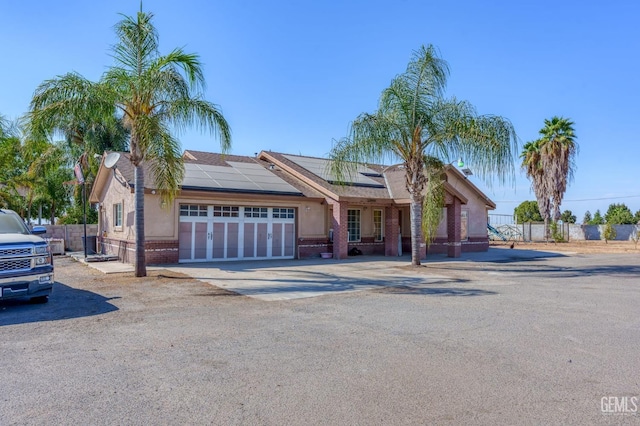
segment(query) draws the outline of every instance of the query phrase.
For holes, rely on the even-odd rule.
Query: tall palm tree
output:
[[[576,138],[574,127],[574,122],[566,118],[554,116],[550,120],[545,119],[545,125],[540,131],[541,138],[540,140],[541,162],[549,189],[549,194],[553,203],[553,217],[554,221],[559,220],[561,215],[560,208],[568,183],[572,181],[575,168],[575,158],[578,153],[579,148],[575,140]]]
[[[545,238],[548,238],[548,231],[549,219],[556,221],[560,219],[560,208],[568,183],[572,180],[575,167],[575,158],[579,149],[575,139],[574,123],[570,120],[565,118],[555,116],[550,119],[544,119],[545,126],[539,131],[540,139],[524,144],[524,149],[521,155],[522,167],[531,181],[533,189],[537,199],[540,212],[545,222]]]
[[[541,143],[540,139],[535,141],[527,142],[524,146],[520,158],[523,160],[521,166],[532,183],[532,188],[536,197],[539,211],[545,223],[544,228],[546,231],[548,228],[548,222],[550,217],[551,205],[551,201],[548,188],[548,183],[545,178],[544,169],[542,165],[540,147]],[[545,236],[547,234],[545,230]]]
[[[426,185],[425,162],[431,162],[428,158],[435,157],[447,163],[458,157],[463,157],[483,179],[494,173],[502,181],[514,176],[513,153],[518,147],[516,134],[511,123],[506,118],[490,115],[478,115],[471,103],[443,97],[449,70],[448,64],[440,58],[435,48],[431,44],[414,52],[405,72],[394,78],[389,87],[382,92],[377,112],[361,114],[351,125],[349,136],[339,141],[331,151],[332,171],[339,179],[352,172],[355,164],[371,161],[382,162],[386,159],[400,160],[406,169],[406,187],[410,194],[411,209],[412,265],[420,265],[420,246],[423,230],[422,212]]]
[[[106,71],[99,82],[94,83],[73,72],[45,82],[37,89],[32,102],[32,111],[51,110],[60,112],[62,116],[82,116],[83,111],[91,111],[91,116],[108,117],[116,113],[130,134],[129,147],[131,161],[135,169],[135,276],[146,276],[144,219],[144,164],[150,172],[164,201],[171,200],[178,191],[184,172],[179,141],[172,133],[173,129],[182,130],[191,125],[196,125],[219,136],[222,152],[228,152],[231,142],[230,128],[217,106],[203,99],[201,94],[206,86],[201,64],[196,54],[189,54],[180,49],[175,49],[166,55],[160,55],[158,46],[159,40],[158,34],[152,22],[153,14],[141,11],[134,17],[126,16],[114,26],[118,41],[112,48],[115,64]]]

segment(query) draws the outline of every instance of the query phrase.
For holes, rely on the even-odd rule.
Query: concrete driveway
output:
[[[449,284],[454,283],[449,276],[438,274],[437,270],[430,269],[428,274],[416,274],[415,268],[410,268],[410,257],[359,256],[341,260],[323,259],[248,261],[197,263],[153,267],[149,269],[167,269],[239,294],[266,301],[286,300],[313,297],[344,292],[360,291],[386,287],[410,287],[418,289],[437,284]],[[500,263],[564,256],[560,253],[530,250],[510,250],[506,248],[490,248],[488,252],[472,253],[465,253],[459,258],[449,258],[444,255],[430,255],[423,264],[426,267],[442,264],[460,263],[470,265],[487,262]],[[117,273],[134,271],[132,265],[115,262],[98,262],[88,264],[104,273]]]

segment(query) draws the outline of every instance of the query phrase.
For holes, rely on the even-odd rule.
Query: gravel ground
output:
[[[278,425],[317,424],[379,425],[404,424],[640,424],[640,415],[602,415],[602,397],[640,398],[640,255],[567,255],[546,259],[431,264],[420,268],[398,268],[414,277],[410,284],[304,299],[269,302],[249,298],[163,270],[141,280],[125,274],[107,276],[66,258],[56,258],[56,286],[48,304],[39,306],[21,302],[0,302],[1,369],[0,424],[155,424]],[[363,278],[368,274],[363,260]]]

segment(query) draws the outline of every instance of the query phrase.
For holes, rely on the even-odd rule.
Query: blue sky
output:
[[[143,9],[155,13],[162,54],[177,46],[200,55],[208,85],[205,98],[219,105],[233,130],[233,154],[250,155],[263,149],[312,156],[326,156],[333,140],[345,136],[350,121],[363,112],[375,112],[379,95],[395,75],[404,71],[412,52],[422,44],[435,44],[452,69],[446,94],[472,102],[481,114],[497,114],[511,119],[523,144],[536,138],[545,118],[559,115],[573,119],[580,148],[575,179],[567,191],[562,208],[572,210],[581,220],[585,210],[605,212],[611,202],[625,202],[634,212],[640,208],[640,186],[637,179],[640,156],[640,24],[640,3],[631,0],[602,2],[554,1],[464,1],[454,2],[415,0],[377,1],[288,1],[274,0],[174,1],[148,0]],[[116,40],[112,28],[121,13],[134,15],[141,5],[137,0],[0,2],[2,57],[0,71],[0,113],[14,119],[26,112],[34,90],[43,80],[74,70],[95,81],[111,62],[109,47]],[[499,205],[495,213],[510,214],[522,200],[535,199],[528,181],[517,167],[515,185],[486,184],[471,177]],[[180,136],[184,149],[218,151],[218,141],[195,131]]]

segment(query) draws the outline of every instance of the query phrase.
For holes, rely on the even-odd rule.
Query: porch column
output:
[[[461,256],[461,202],[457,197],[453,197],[452,203],[447,206],[447,230],[448,240],[447,253],[448,257],[456,258]]]
[[[333,202],[335,203],[331,203],[333,207],[332,212],[333,245],[333,259],[345,259],[348,255],[348,239],[347,216],[347,212],[348,208],[347,203]]]
[[[385,231],[384,235],[385,247],[385,256],[398,256],[399,218],[399,211],[397,207],[393,206],[385,207]]]

